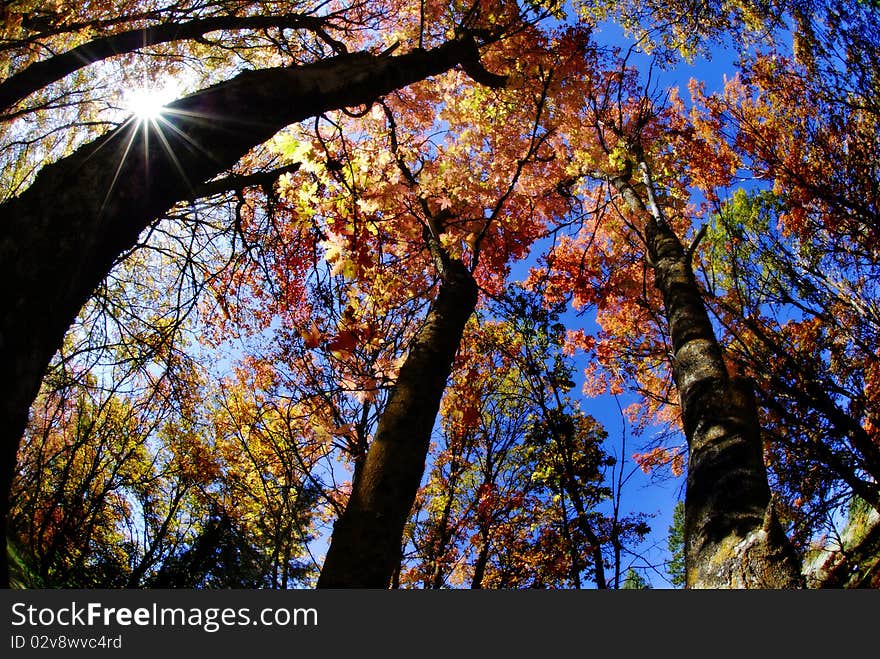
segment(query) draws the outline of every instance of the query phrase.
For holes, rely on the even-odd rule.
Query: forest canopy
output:
[[[468,1],[398,0],[112,0],[78,3],[13,0],[0,5],[0,448],[0,525],[7,539],[2,585],[56,588],[838,588],[880,587],[880,8],[871,0]],[[639,492],[667,483],[678,495],[665,501],[668,530]],[[684,81],[680,72],[713,74]]]

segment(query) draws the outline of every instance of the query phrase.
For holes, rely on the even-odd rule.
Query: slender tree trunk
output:
[[[653,196],[652,180],[643,164],[648,200],[646,205],[628,180],[613,182],[630,206],[649,213],[645,228],[647,255],[654,272],[656,285],[662,296],[672,344],[673,375],[679,394],[685,435],[690,449],[685,504],[685,544],[686,584],[688,588],[794,588],[802,586],[799,563],[774,513],[763,456],[760,426],[754,394],[748,381],[730,377],[691,266],[691,256],[666,221]]]
[[[608,585],[605,573],[604,560],[601,543],[597,535],[592,526],[589,522],[584,504],[578,493],[572,487],[568,489],[568,493],[577,514],[577,526],[581,532],[590,544],[589,553],[594,566],[595,580],[597,589],[607,589]]]
[[[478,290],[473,278],[460,261],[453,261],[424,322],[410,348],[386,407],[379,420],[378,427],[344,513],[336,522],[317,588],[387,588],[400,558],[401,538],[424,472],[430,438],[442,396],[465,325],[475,309]]]
[[[563,453],[563,487],[574,508],[577,515],[577,526],[590,545],[589,553],[594,565],[595,579],[597,589],[607,589],[608,587],[605,571],[602,544],[589,521],[587,514],[587,507],[578,489],[569,443],[572,435],[563,428],[556,428],[554,432],[558,444]]]
[[[441,589],[445,582],[445,568],[442,559],[447,550],[452,534],[450,527],[450,520],[453,502],[458,481],[459,470],[458,466],[457,455],[453,454],[450,466],[449,487],[438,527],[438,538],[431,563],[430,589]]]
[[[485,576],[485,571],[488,564],[490,546],[489,531],[488,526],[483,526],[480,530],[481,543],[477,558],[474,565],[474,572],[471,583],[471,589],[483,589],[483,580]]]
[[[10,487],[15,468],[17,449],[45,369],[79,311],[122,253],[133,247],[142,231],[179,201],[192,197],[194,187],[233,166],[238,159],[287,125],[333,109],[369,103],[391,91],[462,64],[467,70],[480,70],[476,43],[467,37],[428,51],[418,50],[396,57],[359,53],[331,58],[307,66],[251,71],[170,104],[166,124],[138,126],[130,123],[77,150],[71,155],[43,169],[29,189],[19,197],[0,205],[0,450],[0,532],[6,537]],[[6,551],[0,558],[0,587],[9,585]]]
[[[578,590],[582,590],[582,583],[580,574],[581,570],[580,551],[572,537],[571,530],[572,526],[567,519],[562,526],[562,536],[569,548],[569,558],[571,565],[569,572],[573,583],[574,589]]]

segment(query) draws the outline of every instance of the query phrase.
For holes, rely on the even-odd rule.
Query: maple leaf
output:
[[[345,329],[339,331],[328,343],[326,348],[338,358],[342,358],[352,352],[358,344],[358,335],[353,331]]]
[[[314,321],[312,321],[307,329],[301,331],[305,346],[309,349],[313,349],[320,345],[323,338],[323,333]]]

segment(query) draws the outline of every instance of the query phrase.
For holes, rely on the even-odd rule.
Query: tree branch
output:
[[[686,256],[689,261],[693,256],[701,241],[707,233],[708,224],[703,224],[690,244],[686,250]]]
[[[142,29],[134,29],[95,39],[66,52],[31,65],[0,83],[0,108],[6,109],[46,86],[62,79],[66,76],[91,64],[113,56],[129,53],[155,45],[177,41],[198,39],[211,32],[222,30],[257,30],[271,27],[312,30],[339,53],[345,53],[345,45],[331,37],[325,32],[326,23],[324,19],[296,14],[288,14],[280,16],[254,16],[244,17],[228,16],[197,19],[183,23],[169,23]]]
[[[296,173],[301,167],[301,163],[294,163],[289,165],[267,171],[254,172],[246,175],[234,174],[209,181],[196,187],[193,191],[192,199],[204,198],[250,187],[262,187],[275,183],[282,175]]]

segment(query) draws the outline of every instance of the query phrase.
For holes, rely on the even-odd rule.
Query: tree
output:
[[[375,155],[375,142],[342,144],[331,156],[333,162],[345,155],[342,173],[366,173],[367,184],[344,180],[345,196],[356,202],[351,210],[341,211],[334,189],[326,187],[332,207],[332,230],[326,231],[338,271],[370,277],[380,276],[370,260],[386,251],[381,247],[360,251],[374,240],[409,245],[402,255],[398,246],[388,248],[397,264],[382,268],[382,279],[403,265],[405,276],[418,283],[426,274],[440,281],[424,321],[411,340],[363,461],[353,475],[352,492],[342,517],[337,521],[318,586],[387,586],[399,561],[402,534],[423,473],[431,432],[466,322],[478,304],[478,282],[486,287],[494,284],[510,260],[523,253],[553,210],[554,199],[551,195],[554,164],[540,158],[549,133],[544,128],[547,95],[551,77],[538,71],[519,88],[497,91],[493,99],[479,86],[460,87],[457,100],[444,99],[445,143],[439,146],[421,137],[434,125],[434,109],[441,100],[430,89],[420,88],[410,97],[388,102],[364,127],[386,133],[387,151]],[[513,140],[500,141],[493,135],[481,152],[472,150],[471,141],[484,139],[472,129],[476,121],[518,127]],[[477,180],[462,180],[460,165],[479,158],[486,174]],[[545,192],[547,203],[529,208],[525,198],[534,189]],[[359,152],[367,148],[376,168],[365,172]],[[526,32],[523,39],[505,43],[505,49],[520,46],[535,35]],[[390,241],[385,234],[393,217],[396,234]],[[525,57],[543,57],[546,52],[541,46]],[[362,302],[351,301],[353,317]],[[406,108],[410,115],[397,114],[398,107]],[[476,100],[493,108],[489,114]],[[351,552],[353,546],[364,547],[365,551]],[[402,290],[414,292],[411,284]]]
[[[673,586],[680,588],[686,585],[686,573],[684,551],[684,503],[679,500],[674,508],[672,522],[668,530],[668,548],[671,558],[667,566],[667,570],[670,576],[670,581]]]
[[[751,583],[758,587],[792,588],[798,586],[800,570],[772,504],[763,459],[759,423],[751,384],[730,377],[690,264],[691,250],[683,247],[654,199],[653,182],[645,161],[641,160],[651,217],[645,225],[646,250],[655,274],[655,284],[662,293],[672,346],[673,375],[681,401],[681,413],[689,450],[688,481],[685,509],[686,562],[689,587],[744,587]],[[626,181],[617,187],[631,207],[649,210]]]
[[[706,275],[732,360],[758,382],[765,429],[772,439],[771,464],[782,499],[793,502],[785,513],[796,525],[796,538],[803,544],[854,494],[878,509],[876,411],[873,380],[876,369],[876,251],[873,246],[877,213],[876,132],[878,117],[876,59],[872,42],[879,29],[876,13],[859,4],[846,13],[836,6],[829,8],[829,30],[816,25],[808,49],[796,60],[772,52],[756,56],[721,94],[701,98],[704,107],[702,120],[713,125],[712,135],[729,135],[724,147],[763,183],[760,190],[737,190],[720,209],[710,231]],[[808,100],[795,107],[788,106],[795,94]]]
[[[743,490],[715,509],[725,517],[752,498],[754,511],[741,510],[760,534],[762,512],[775,507],[785,523],[798,518],[798,532],[810,533],[819,519],[770,502],[760,451],[766,441],[774,478],[783,477],[794,489],[807,488],[824,511],[855,491],[873,499],[874,478],[861,479],[852,468],[857,461],[870,474],[873,453],[869,421],[850,418],[837,398],[864,401],[857,333],[871,331],[870,316],[852,333],[841,319],[858,317],[847,306],[870,307],[859,300],[870,296],[870,259],[852,236],[871,234],[875,177],[862,159],[875,145],[872,114],[876,66],[867,44],[876,27],[866,7],[839,2],[823,7],[784,4],[796,24],[795,63],[775,55],[756,57],[756,68],[746,65],[744,78],[731,82],[729,90],[750,89],[736,101],[709,102],[710,110],[683,121],[671,116],[662,130],[652,126],[656,102],[646,97],[638,104],[633,89],[609,103],[609,93],[588,96],[611,172],[596,154],[588,154],[583,172],[607,183],[629,207],[649,216],[647,223],[621,212],[620,227],[592,226],[578,238],[597,259],[579,257],[578,245],[560,244],[547,261],[552,268],[571,268],[554,286],[584,281],[587,291],[575,294],[576,304],[598,302],[604,333],[580,341],[603,364],[605,383],[617,388],[630,376],[647,398],[641,409],[650,418],[674,411],[661,366],[664,352],[673,356],[670,372],[681,399],[681,413],[690,453],[689,489],[703,479],[695,471],[701,458],[695,451],[701,414],[708,423],[728,422],[704,400],[687,400],[688,373],[716,371],[719,399],[729,405],[742,395],[747,407],[755,407],[750,392],[736,393],[740,372],[756,377],[770,432],[759,435],[757,410],[741,409],[739,426],[751,457],[737,470],[726,464],[723,473],[752,473],[752,486],[738,478]],[[727,221],[729,242],[715,252],[721,261],[737,253],[741,257],[721,277],[735,277],[739,304],[730,304],[724,282],[713,269],[709,297],[699,288],[689,263],[705,232],[692,229],[690,245],[676,235],[686,235],[694,210],[685,206],[694,184],[708,200],[700,212],[719,201],[719,188],[729,185],[739,167],[752,167],[758,178],[771,178],[787,212],[779,216],[783,239],[765,222],[744,231],[741,222],[750,215],[733,211]],[[611,272],[604,240],[644,253],[662,297],[668,328],[657,323],[657,302],[632,292],[644,276]],[[684,25],[704,11],[720,11],[709,25],[710,33],[728,21],[726,3],[701,7],[690,17],[677,4],[656,13]],[[700,356],[701,369],[678,354],[689,332],[714,353]],[[803,424],[811,438],[795,446],[784,438],[788,433],[783,415],[796,427]],[[674,463],[681,454],[658,447],[646,456],[650,462]],[[765,318],[768,302],[781,312],[783,332],[768,328]],[[699,495],[686,495],[687,520],[712,516],[697,512]],[[739,332],[723,354],[724,331],[739,323],[751,329]],[[811,409],[789,416],[791,408],[781,401],[797,397]],[[790,337],[808,335],[811,346],[798,356]],[[723,490],[723,478],[708,477],[705,482],[714,497]],[[791,556],[777,524],[771,521],[776,543],[784,555]],[[705,312],[716,307],[715,293],[721,298],[720,329]],[[790,563],[784,583],[798,583],[796,567]],[[814,321],[800,322],[803,315],[827,318],[827,330]],[[851,116],[851,132],[844,138],[840,116]],[[688,544],[703,534],[686,522]],[[708,565],[688,547],[690,566]],[[788,491],[781,498],[803,505],[806,499]],[[838,163],[853,176],[839,185]],[[846,484],[828,489],[830,472]],[[748,363],[733,364],[738,353],[751,353]],[[646,354],[657,360],[650,367],[635,361]],[[634,232],[638,241],[614,235],[614,231]],[[834,27],[826,32],[814,23],[818,17]],[[846,377],[827,377],[845,363]],[[831,446],[851,445],[857,458]],[[755,10],[756,23],[770,23],[770,18]],[[632,301],[641,297],[640,315],[633,314]],[[788,244],[793,239],[812,244],[805,249]],[[705,31],[690,32],[697,46]],[[782,376],[771,386],[765,373]],[[863,191],[848,200],[847,189]],[[800,105],[793,99],[803,96],[811,101]],[[632,3],[637,10],[655,3]],[[752,296],[747,310],[741,299]],[[775,268],[786,275],[781,284]],[[764,565],[779,563],[772,556]]]
[[[622,589],[626,590],[631,589],[637,590],[650,589],[651,587],[647,581],[634,569],[630,568],[627,572],[623,584]]]
[[[163,124],[129,121],[43,169],[27,188],[0,206],[4,220],[0,251],[5,288],[1,329],[4,372],[2,424],[4,453],[0,490],[8,492],[15,465],[15,452],[41,377],[75,316],[119,256],[134,246],[141,232],[178,202],[192,197],[194,187],[226,169],[285,125],[337,108],[368,103],[387,92],[462,64],[480,78],[478,44],[470,32],[428,51],[417,47],[405,55],[341,54],[317,59],[307,48],[298,48],[292,67],[268,68],[246,72],[168,105]],[[31,42],[55,38],[57,33],[76,39],[95,26],[90,21],[83,23],[52,16],[35,22],[21,15],[17,29],[38,34]],[[160,11],[127,14],[139,28],[152,19],[176,20],[173,9],[167,16]],[[128,25],[118,20],[102,23],[112,33]],[[429,35],[419,33],[419,47]],[[6,519],[6,496],[0,518]]]
[[[511,266],[544,240],[545,262],[528,280],[550,308],[567,300],[597,309],[599,329],[568,332],[566,349],[588,356],[587,392],[636,390],[643,400],[629,411],[639,428],[658,420],[685,431],[675,447],[657,442],[638,460],[688,472],[684,528],[688,586],[797,586],[798,569],[770,492],[786,497],[782,522],[797,521],[795,536],[816,526],[790,498],[810,462],[823,466],[800,482],[813,510],[830,510],[817,492],[836,479],[869,503],[875,499],[872,326],[852,312],[871,306],[872,243],[857,236],[874,218],[872,93],[876,83],[870,20],[844,18],[850,3],[670,3],[639,1],[619,5],[635,29],[655,30],[643,9],[668,26],[645,36],[663,62],[730,34],[743,41],[789,17],[798,28],[796,67],[758,55],[723,97],[697,99],[703,107],[688,113],[675,94],[651,98],[627,59],[596,46],[590,26],[610,6],[581,4],[579,25],[538,26],[557,4],[390,2],[292,8],[269,2],[157,4],[121,1],[79,9],[8,9],[1,46],[10,74],[0,88],[5,142],[0,262],[2,317],[4,488],[13,480],[15,448],[24,432],[35,499],[21,498],[29,512],[68,495],[62,484],[113,482],[114,472],[97,459],[130,422],[140,464],[144,447],[162,446],[160,492],[125,481],[147,522],[129,583],[248,584],[269,570],[272,585],[285,587],[308,572],[295,557],[318,523],[336,521],[319,586],[386,586],[407,576],[400,569],[406,526],[430,568],[421,581],[442,584],[457,538],[456,516],[475,532],[470,584],[607,582],[604,547],[611,546],[619,585],[623,536],[642,527],[598,515],[601,432],[567,402],[560,364],[521,366],[533,391],[526,406],[510,395],[511,380],[486,373],[468,383],[459,368],[481,373],[468,326],[490,298],[503,299]],[[749,253],[764,253],[758,266],[746,268],[740,229],[723,216],[749,218],[751,234],[768,214],[745,202],[720,204],[738,169],[747,165],[773,181],[785,234]],[[160,119],[124,121],[112,106],[121,81],[149,73],[155,60],[193,92],[169,104]],[[215,346],[241,341],[234,372],[214,379],[185,366],[197,349],[180,341],[190,321]],[[146,283],[117,275],[148,251],[178,274],[157,278],[176,298],[161,302]],[[780,270],[773,294],[801,318],[776,324],[760,321],[767,270]],[[433,487],[418,493],[439,409],[447,443]],[[774,85],[798,67],[811,73],[790,89],[815,91],[818,102],[792,106]],[[725,290],[702,285],[691,264],[708,242],[721,252],[710,269]],[[113,526],[99,490],[93,513],[54,525],[55,538],[74,538],[74,519]],[[787,399],[820,423],[819,434],[786,429]],[[76,380],[44,379],[45,415],[26,420],[49,364]],[[40,540],[44,579],[73,561]],[[747,376],[768,356],[774,365],[756,400]],[[241,550],[243,559],[228,576],[210,570],[209,562]],[[177,533],[177,513],[209,511],[189,535]],[[57,473],[44,455],[74,436]],[[843,183],[826,166],[835,157],[853,165]],[[828,108],[846,108],[856,128],[843,130]],[[844,68],[827,64],[837,46],[849,53]],[[457,501],[466,493],[479,503],[470,516]],[[534,556],[565,557],[535,572]],[[468,422],[457,421],[452,401],[465,403]],[[720,217],[714,230],[697,228],[713,214]],[[485,419],[491,406],[502,413],[494,425]],[[410,518],[416,500],[428,517]],[[822,315],[828,305],[846,316]],[[786,249],[774,263],[766,253]]]
[[[554,281],[548,291],[557,296],[563,281],[574,282],[579,304],[595,299],[616,318],[616,329],[624,339],[616,359],[651,388],[663,383],[652,370],[631,360],[646,349],[632,350],[629,335],[639,337],[641,345],[668,357],[658,363],[659,371],[667,367],[679,399],[678,410],[688,447],[688,476],[685,527],[689,587],[792,587],[799,582],[799,568],[772,505],[762,454],[760,427],[750,383],[729,373],[690,261],[700,235],[687,248],[676,231],[686,231],[689,223],[683,209],[691,177],[701,177],[699,154],[706,153],[698,136],[676,115],[674,102],[664,109],[640,92],[637,72],[620,60],[608,73],[605,87],[584,87],[585,109],[577,114],[580,132],[594,134],[579,141],[596,147],[573,155],[575,174],[601,182],[582,194],[596,204],[610,198],[584,226],[574,242],[565,242],[546,258]],[[617,270],[609,281],[601,281],[603,260],[627,248],[636,252],[631,267]],[[653,171],[665,172],[663,195],[658,194]],[[583,337],[582,345],[593,351],[611,347]],[[657,332],[648,342],[644,338],[644,325]],[[668,393],[654,390],[654,397],[668,402]],[[706,167],[712,176],[719,165],[711,160]],[[660,297],[645,292],[650,284]],[[635,300],[642,306],[632,313]]]

